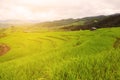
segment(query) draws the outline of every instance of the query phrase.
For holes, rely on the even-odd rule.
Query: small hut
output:
[[[89,30],[93,31],[97,29],[96,27],[91,27],[91,29]]]

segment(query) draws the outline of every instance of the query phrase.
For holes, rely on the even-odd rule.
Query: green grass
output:
[[[10,47],[10,51],[6,54],[2,56],[0,56],[0,80],[119,80],[120,78],[120,49],[118,48],[114,49],[113,45],[116,40],[117,36],[118,37],[120,38],[120,28],[108,28],[106,29],[99,29],[95,31],[90,31],[88,30],[84,31],[64,32],[43,32],[35,33],[13,32],[11,33],[8,29],[8,32],[6,32],[7,36],[2,38],[0,38],[0,43],[4,43],[8,45]]]

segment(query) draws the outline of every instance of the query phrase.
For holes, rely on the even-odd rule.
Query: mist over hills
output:
[[[117,14],[107,15],[103,15],[95,16],[80,18],[75,19],[71,18],[67,19],[57,20],[53,21],[41,22],[38,20],[27,20],[29,21],[21,20],[0,20],[0,27],[8,27],[12,26],[21,25],[22,28],[22,25],[26,25],[31,27],[32,28],[37,28],[35,27],[40,28],[47,28],[52,29],[50,28],[54,29],[54,28],[65,30],[72,30],[70,31],[75,30],[84,30],[91,29],[93,27],[100,28],[115,27],[120,27],[120,13],[115,13]]]
[[[29,26],[36,23],[40,22],[41,21],[33,20],[0,20],[0,27],[5,28],[5,27],[9,27],[18,25],[22,27],[24,25],[29,25]]]

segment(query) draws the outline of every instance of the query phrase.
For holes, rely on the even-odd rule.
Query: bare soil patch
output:
[[[1,43],[0,46],[0,56],[1,56],[7,53],[10,49],[10,47],[3,43]]]

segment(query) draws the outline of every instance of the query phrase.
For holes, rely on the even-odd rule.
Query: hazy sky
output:
[[[87,16],[91,16],[98,15],[107,14],[120,13],[120,0],[0,0],[0,20],[6,20],[10,19],[15,20],[13,19],[20,20],[38,20],[42,21],[51,20],[59,19],[70,18],[79,18]]]

